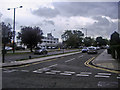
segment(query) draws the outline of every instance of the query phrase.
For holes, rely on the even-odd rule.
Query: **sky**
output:
[[[24,0],[1,0],[0,3],[0,14],[1,22],[10,23],[12,26],[13,24],[13,9],[7,10],[9,8],[14,8],[18,7],[22,5],[24,7],[22,8],[17,8],[16,11],[16,32],[19,32],[21,28],[19,27],[24,26],[37,26],[41,28],[43,31],[45,37],[47,34],[52,32],[52,34],[55,38],[59,38],[60,42],[62,41],[61,39],[61,35],[63,34],[65,30],[76,30],[74,29],[80,30],[85,34],[87,28],[87,36],[96,37],[101,36],[104,38],[110,38],[110,36],[113,32],[118,30],[118,0],[111,0],[107,1],[99,0],[91,0],[91,2],[87,0],[78,0],[48,0]],[[80,29],[83,28],[85,29]]]

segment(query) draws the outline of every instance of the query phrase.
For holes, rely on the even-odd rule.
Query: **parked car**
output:
[[[97,54],[97,50],[96,47],[88,47],[88,49],[87,53],[89,54],[92,53],[90,54],[94,53],[92,54]]]
[[[82,50],[82,53],[87,52],[88,48],[86,47],[85,46]]]
[[[6,45],[5,50],[8,51],[12,50],[12,47],[7,46]]]
[[[36,49],[34,53],[35,54],[47,54],[48,53],[47,49],[43,48],[41,49]]]
[[[96,47],[97,50],[100,50],[100,47]]]
[[[19,46],[18,47],[17,45],[16,50],[25,50],[25,47]]]

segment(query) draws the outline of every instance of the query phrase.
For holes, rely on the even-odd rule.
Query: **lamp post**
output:
[[[8,10],[14,9],[14,13],[13,24],[13,53],[15,53],[15,12],[17,8],[22,8],[24,6],[19,6],[21,7],[12,8],[8,8]]]

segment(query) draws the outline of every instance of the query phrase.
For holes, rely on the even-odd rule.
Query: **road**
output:
[[[3,83],[3,88],[118,88],[119,83],[118,83],[120,79],[118,79],[119,74],[109,72],[93,68],[89,67],[85,65],[85,62],[91,58],[95,57],[100,54],[103,50],[99,50],[98,54],[93,54],[81,53],[68,56],[47,60],[30,64],[22,66],[14,67],[3,68],[2,73],[3,71],[3,77],[2,85]]]

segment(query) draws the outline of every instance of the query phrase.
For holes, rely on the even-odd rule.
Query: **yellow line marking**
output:
[[[94,57],[92,58],[91,58],[84,63],[86,66],[93,68],[102,70],[114,73],[120,74],[120,72],[119,71],[111,70],[99,67],[94,66],[89,64],[91,61],[95,59],[95,57]]]

